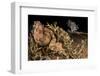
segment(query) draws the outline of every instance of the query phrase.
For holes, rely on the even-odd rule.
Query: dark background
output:
[[[28,29],[29,31],[27,32],[30,32],[32,28],[32,26],[35,20],[36,21],[41,21],[42,24],[46,25],[47,22],[51,24],[55,22],[57,22],[57,26],[61,27],[62,28],[66,31],[68,30],[67,24],[68,20],[70,20],[74,22],[78,25],[79,29],[78,30],[79,32],[83,32],[87,33],[88,31],[88,17],[79,17],[65,16],[53,16],[39,15],[28,15]]]

